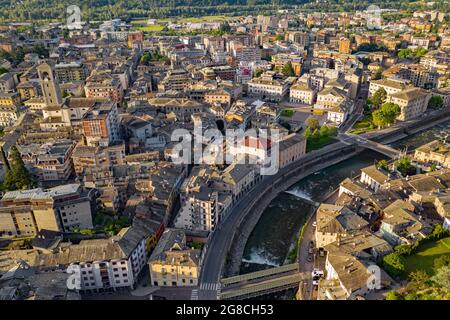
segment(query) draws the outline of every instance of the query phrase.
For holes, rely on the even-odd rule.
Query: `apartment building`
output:
[[[0,92],[0,105],[3,106],[9,106],[20,105],[21,100],[20,99],[20,95],[16,92]]]
[[[183,92],[187,88],[191,81],[190,74],[186,70],[182,69],[173,69],[169,70],[167,74],[162,81],[158,83],[158,91],[168,91],[175,90],[173,91]]]
[[[288,93],[290,87],[295,80],[295,77],[290,77],[286,79],[279,78],[273,71],[267,71],[257,78],[254,78],[248,82],[248,91],[249,95],[261,97],[263,99],[274,101],[281,101]]]
[[[385,90],[388,95],[392,94],[397,93],[404,90],[408,87],[410,86],[410,82],[406,80],[400,79],[388,78],[390,79],[371,80],[370,82],[369,91],[369,95],[370,97],[374,95],[376,91],[378,91],[381,87]]]
[[[422,162],[429,163],[433,163],[441,166],[445,168],[450,168],[450,148],[448,144],[439,140],[435,140],[430,142],[415,149],[414,158]]]
[[[315,102],[316,96],[317,94],[315,90],[306,82],[297,82],[297,83],[293,85],[290,89],[290,93],[289,94],[291,103],[298,103],[302,104],[313,105]]]
[[[322,203],[317,210],[316,227],[315,233],[316,247],[321,248],[338,240],[338,238],[351,234],[357,231],[368,230],[368,222],[351,210],[344,206],[340,206],[331,204],[326,204]]]
[[[23,236],[27,237],[34,236],[42,229],[63,232],[69,232],[75,228],[88,229],[93,229],[91,206],[94,198],[94,191],[85,190],[78,184],[67,184],[44,190],[40,188],[28,190],[9,191],[5,193],[0,201],[0,237],[8,237]]]
[[[16,88],[19,94],[22,101],[26,101],[32,98],[37,97],[40,93],[39,82],[26,81],[24,82],[20,82],[17,86]]]
[[[112,101],[118,103],[122,102],[123,96],[123,89],[121,81],[112,75],[108,73],[104,72],[100,72],[92,75],[86,79],[86,84],[84,88],[86,97],[95,99]]]
[[[306,138],[299,134],[292,133],[279,142],[279,167],[280,169],[299,159],[301,157],[306,154]]]
[[[187,230],[206,231],[213,231],[219,223],[220,217],[218,198],[218,191],[211,186],[217,178],[217,173],[215,169],[210,167],[194,167],[189,177],[182,183],[180,190],[180,210],[175,220],[175,227]]]
[[[118,116],[117,102],[109,101],[99,105],[85,113],[82,119],[82,129],[88,145],[98,145],[107,146],[113,143],[119,142],[121,139]]]
[[[55,65],[55,74],[57,78],[60,83],[67,83],[79,81],[84,81],[88,75],[88,71],[85,66],[81,63],[77,62],[73,62],[69,63],[61,63]]]
[[[17,106],[13,105],[0,105],[0,127],[4,128],[7,127],[13,126],[17,120],[19,115],[19,111]]]
[[[166,113],[174,112],[177,116],[184,117],[190,117],[192,114],[202,112],[204,107],[202,103],[192,100],[183,98],[166,98],[160,97],[162,98],[155,98],[147,100],[152,108],[160,110]]]
[[[222,80],[235,81],[236,79],[236,68],[228,65],[223,65],[225,66],[213,66],[201,69],[201,71],[200,71],[202,75],[204,80],[216,80],[219,78]]]
[[[166,229],[162,235],[156,247],[149,258],[150,281],[153,286],[161,286],[166,287],[175,286],[179,287],[190,286],[198,286],[198,281],[201,269],[201,250],[188,248],[186,244],[186,235],[182,230],[176,229]]]
[[[426,110],[428,106],[428,103],[431,97],[430,93],[423,89],[413,87],[393,94],[389,94],[386,101],[399,105],[401,109],[401,112],[397,119],[403,121],[413,119],[422,115]]]

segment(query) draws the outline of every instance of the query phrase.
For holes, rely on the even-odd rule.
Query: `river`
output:
[[[299,231],[312,207],[301,199],[306,198],[318,201],[326,194],[337,187],[341,181],[348,177],[353,177],[360,174],[360,169],[371,164],[380,159],[386,159],[381,154],[368,150],[350,159],[333,166],[329,167],[301,180],[297,183],[274,199],[266,209],[255,227],[246,244],[240,270],[241,274],[281,265],[283,264],[291,246],[296,240]],[[443,139],[446,134],[450,134],[450,121],[411,136],[392,144],[393,147],[400,149],[406,148],[410,151],[423,144],[436,139]]]

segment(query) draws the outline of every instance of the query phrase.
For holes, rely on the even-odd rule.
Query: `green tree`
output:
[[[10,152],[10,156],[11,160],[9,163],[10,169],[7,168],[4,180],[2,187],[5,191],[19,190],[28,189],[33,187],[33,183],[32,178],[26,167],[16,146],[12,146]]]
[[[152,55],[150,51],[145,52],[143,55],[142,55],[140,60],[142,64],[147,65],[149,64],[152,59]]]
[[[313,139],[319,139],[321,136],[319,130],[316,128],[313,132],[311,136]]]
[[[372,122],[379,128],[380,128],[387,124],[385,120],[384,114],[383,114],[382,110],[379,109],[372,112]]]
[[[398,160],[394,163],[398,171],[399,171],[403,174],[407,174],[409,172],[414,169],[414,167],[411,163],[411,160],[407,157],[405,157]]]
[[[305,129],[307,130],[305,130],[303,135],[305,135],[303,136],[307,138],[311,137],[311,130],[308,126],[308,128]]]
[[[399,50],[398,55],[399,58],[410,58],[412,55],[412,50],[408,48],[407,49],[403,49]]]
[[[435,95],[431,97],[428,104],[428,108],[433,109],[437,109],[442,108],[443,104],[443,98],[441,96]]]
[[[275,40],[278,41],[283,41],[284,40],[284,36],[280,34],[278,34],[277,36],[276,34]]]
[[[441,256],[433,260],[433,268],[435,271],[436,272],[441,268],[445,266],[446,266],[450,267],[450,256],[448,255],[441,255]]]
[[[377,162],[377,166],[379,169],[383,169],[384,170],[389,171],[388,162],[385,160],[383,159]]]
[[[383,266],[386,271],[392,276],[400,276],[405,270],[404,260],[401,256],[394,252],[387,255],[383,257]]]
[[[450,267],[448,266],[442,266],[431,279],[434,283],[448,291],[450,291]]]
[[[371,78],[373,80],[378,80],[382,78],[382,74],[383,70],[382,68],[379,68]]]
[[[415,58],[418,59],[419,59],[423,56],[428,52],[428,50],[422,47],[419,47],[415,49],[413,53]]]
[[[286,76],[295,76],[295,72],[291,63],[292,62],[289,62],[285,64],[282,70],[282,73]]]
[[[388,124],[391,124],[395,122],[395,120],[400,113],[401,111],[401,109],[399,105],[392,103],[386,103],[382,105],[381,109],[385,118],[385,119]]]
[[[2,67],[0,67],[0,75],[1,75],[8,72],[8,70],[6,68]]]
[[[384,103],[387,97],[387,93],[384,88],[380,88],[374,93],[371,99],[371,102],[373,105],[380,106]]]
[[[401,296],[400,294],[395,291],[397,290],[391,290],[391,292],[390,290],[386,296],[386,300],[403,300],[402,294]]]
[[[309,117],[308,117],[305,123],[307,127],[314,130],[315,129],[319,127],[319,120],[315,117],[311,116]]]
[[[321,126],[320,131],[320,136],[325,137],[329,136],[329,127],[325,124]]]

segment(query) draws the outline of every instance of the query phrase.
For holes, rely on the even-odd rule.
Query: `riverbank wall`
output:
[[[365,149],[363,148],[351,146],[341,149],[343,152],[338,156],[328,149],[332,149],[335,143],[315,152],[322,152],[326,159],[311,168],[300,170],[300,172],[292,172],[289,178],[284,175],[279,178],[269,187],[251,202],[241,214],[241,218],[236,229],[235,229],[222,272],[222,276],[231,276],[239,273],[243,255],[247,241],[264,211],[275,198],[280,194],[302,179],[318,171],[351,158],[357,155]],[[433,115],[418,122],[414,122],[398,127],[394,127],[384,130],[377,135],[373,133],[368,136],[375,141],[387,144],[395,142],[404,138],[410,135],[418,133],[439,124],[450,120],[450,109],[438,115]]]

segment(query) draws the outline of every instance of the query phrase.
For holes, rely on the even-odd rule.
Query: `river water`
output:
[[[347,177],[353,177],[360,174],[360,168],[373,164],[376,160],[385,159],[384,155],[368,150],[350,159],[320,171],[301,180],[273,200],[263,213],[249,238],[245,248],[240,273],[242,274],[281,265],[285,260],[290,248],[296,240],[299,231],[312,207],[302,199],[306,198],[318,201],[326,194],[338,187],[339,183]],[[411,150],[423,144],[436,139],[443,139],[446,134],[450,134],[450,121],[409,137],[392,144],[394,148]]]

